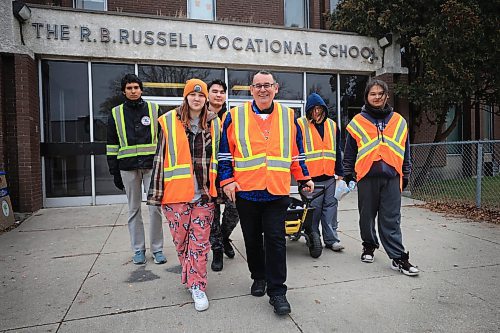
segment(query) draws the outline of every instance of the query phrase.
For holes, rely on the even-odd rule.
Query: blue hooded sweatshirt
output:
[[[312,93],[307,97],[306,108],[306,116],[308,119],[312,119],[311,113],[313,108],[316,106],[322,106],[326,115],[328,114],[328,110],[326,104],[320,95],[316,93]],[[344,177],[341,148],[340,139],[340,131],[341,130],[337,129],[336,136],[336,152],[335,175]],[[324,138],[324,123],[328,117],[325,117],[322,122],[318,124],[314,122],[314,125],[322,138]],[[313,181],[324,181],[333,177],[325,175],[323,175],[316,177],[312,177]]]

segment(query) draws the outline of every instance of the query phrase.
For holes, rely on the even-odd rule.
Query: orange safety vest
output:
[[[234,179],[240,186],[242,191],[262,190],[267,189],[272,195],[288,195],[290,190],[293,141],[296,136],[296,130],[294,122],[294,114],[292,110],[274,101],[273,116],[271,122],[269,139],[266,140],[255,118],[251,101],[230,110],[233,134],[227,137],[235,147],[233,154],[234,162]]]
[[[336,137],[337,129],[336,124],[332,119],[327,118],[324,123],[324,135],[322,139],[314,124],[305,117],[302,117],[297,120],[302,132],[303,142],[307,168],[311,177],[315,177],[323,175],[333,176],[335,174],[336,152]]]
[[[176,110],[172,110],[167,113],[158,119],[164,135],[165,143],[164,174],[164,191],[162,200],[162,204],[186,202],[190,202],[194,197],[194,180],[193,165],[187,136],[182,122],[178,119]],[[218,162],[217,157],[219,147],[221,124],[220,119],[217,117],[211,121],[212,155],[210,160],[209,179],[210,183],[209,194],[213,197],[217,197],[215,182],[217,175]]]
[[[358,148],[358,152],[355,165],[355,170],[358,181],[366,175],[375,161],[382,160],[389,165],[393,167],[400,175],[400,179],[402,179],[402,167],[404,158],[406,141],[408,133],[407,124],[404,118],[399,114],[394,112],[383,132],[383,137],[378,131],[376,125],[360,114],[356,115],[347,126],[347,130],[356,141]]]

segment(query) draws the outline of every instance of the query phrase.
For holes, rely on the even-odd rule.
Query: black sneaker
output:
[[[255,279],[251,287],[251,295],[258,297],[261,297],[265,295],[266,289],[266,282],[265,280]]]
[[[374,261],[374,253],[375,249],[371,247],[363,247],[363,251],[361,257],[361,261],[367,263],[373,263]]]
[[[404,253],[400,259],[393,259],[391,263],[391,269],[396,270],[394,271],[399,271],[403,274],[409,276],[415,276],[419,274],[419,269],[415,266],[412,265],[409,261],[409,253]]]
[[[223,244],[224,252],[228,258],[233,258],[235,257],[235,253],[230,241],[230,239],[223,239]]]
[[[270,297],[269,303],[274,307],[274,312],[279,315],[285,315],[291,313],[291,307],[285,295],[280,295],[278,296],[274,296]]]
[[[214,272],[221,271],[223,268],[223,254],[222,250],[216,250],[214,251],[213,252],[213,258],[211,266],[212,271],[216,271]]]

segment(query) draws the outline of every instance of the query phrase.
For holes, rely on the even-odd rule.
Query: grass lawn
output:
[[[428,182],[425,186],[420,187],[416,189],[412,188],[411,190],[413,198],[426,201],[433,201],[458,202],[474,204],[476,203],[476,178],[468,178],[466,179],[457,179],[433,181]],[[481,206],[487,208],[495,209],[500,209],[500,176],[494,177],[483,177],[481,183]]]

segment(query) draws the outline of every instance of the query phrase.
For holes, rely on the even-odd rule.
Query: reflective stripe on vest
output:
[[[193,163],[188,140],[184,127],[178,118],[176,110],[172,110],[159,119],[167,147],[165,148],[167,152],[165,157],[164,174],[163,180],[165,185],[162,203],[164,204],[168,203],[189,202],[193,199],[195,193]],[[217,197],[217,190],[215,184],[217,176],[217,166],[218,168],[217,156],[220,139],[221,122],[218,118],[214,118],[211,122],[211,151],[208,178],[210,186],[208,191],[210,196]]]
[[[115,145],[107,145],[107,155],[116,155],[118,159],[130,157],[150,155],[154,155],[156,151],[157,126],[158,112],[158,105],[147,102],[150,121],[151,143],[129,146],[126,133],[125,121],[123,111],[123,104],[120,105],[112,109],[112,114],[115,121],[116,128],[120,143],[119,146]],[[155,111],[153,112],[152,104],[155,106]]]
[[[302,117],[298,119],[298,121],[302,128],[304,133],[304,149],[306,158],[306,162],[310,162],[315,160],[326,159],[336,161],[336,136],[334,133],[336,128],[334,121],[328,118],[325,122],[324,125],[324,137],[322,141],[324,142],[328,134],[329,142],[333,143],[331,149],[325,149],[314,146],[313,135],[312,131],[314,125],[309,122],[306,117]]]
[[[399,116],[398,122],[396,126],[396,130],[393,136],[378,136],[371,139],[361,125],[357,121],[356,119],[353,119],[349,125],[353,131],[357,133],[361,139],[362,145],[358,147],[358,151],[357,160],[361,159],[375,149],[379,145],[385,145],[395,153],[399,157],[403,160],[405,151],[404,142],[400,142],[403,137],[403,135],[407,130],[406,126],[406,122],[403,117]]]
[[[178,164],[178,155],[177,151],[178,147],[177,136],[177,131],[176,127],[177,115],[176,111],[171,111],[166,114],[165,119],[167,131],[170,137],[166,137],[166,141],[168,145],[168,154],[166,157],[169,162],[169,167],[164,167],[164,181],[167,182],[175,179],[190,178],[192,175],[191,168],[191,164]]]
[[[405,120],[401,115],[394,113],[380,136],[377,126],[361,115],[356,115],[347,126],[347,131],[356,139],[358,147],[358,153],[356,157],[355,169],[359,180],[367,174],[373,162],[381,159],[396,169],[396,171],[402,175],[402,165],[404,158],[405,148],[407,133],[407,125]]]
[[[210,164],[209,176],[210,184],[209,192],[212,197],[217,197],[217,190],[215,184],[217,176],[218,168],[218,156],[219,148],[221,133],[221,120],[217,117],[212,120],[211,128],[212,150],[212,154]]]
[[[236,145],[242,157],[234,157],[235,164],[234,167],[235,171],[247,171],[256,169],[267,166],[268,170],[284,171],[289,172],[291,163],[291,148],[290,139],[291,133],[289,112],[286,108],[284,111],[280,104],[278,104],[277,115],[278,116],[280,148],[281,156],[266,156],[267,153],[253,154],[249,136],[248,124],[251,110],[250,111],[251,103],[245,103],[243,107],[238,107],[234,115],[234,122],[236,138]]]
[[[212,158],[210,166],[210,172],[216,174],[217,172],[218,166],[218,162],[217,155],[218,155],[221,131],[221,123],[220,119],[217,117],[212,120],[211,130],[212,138]]]

